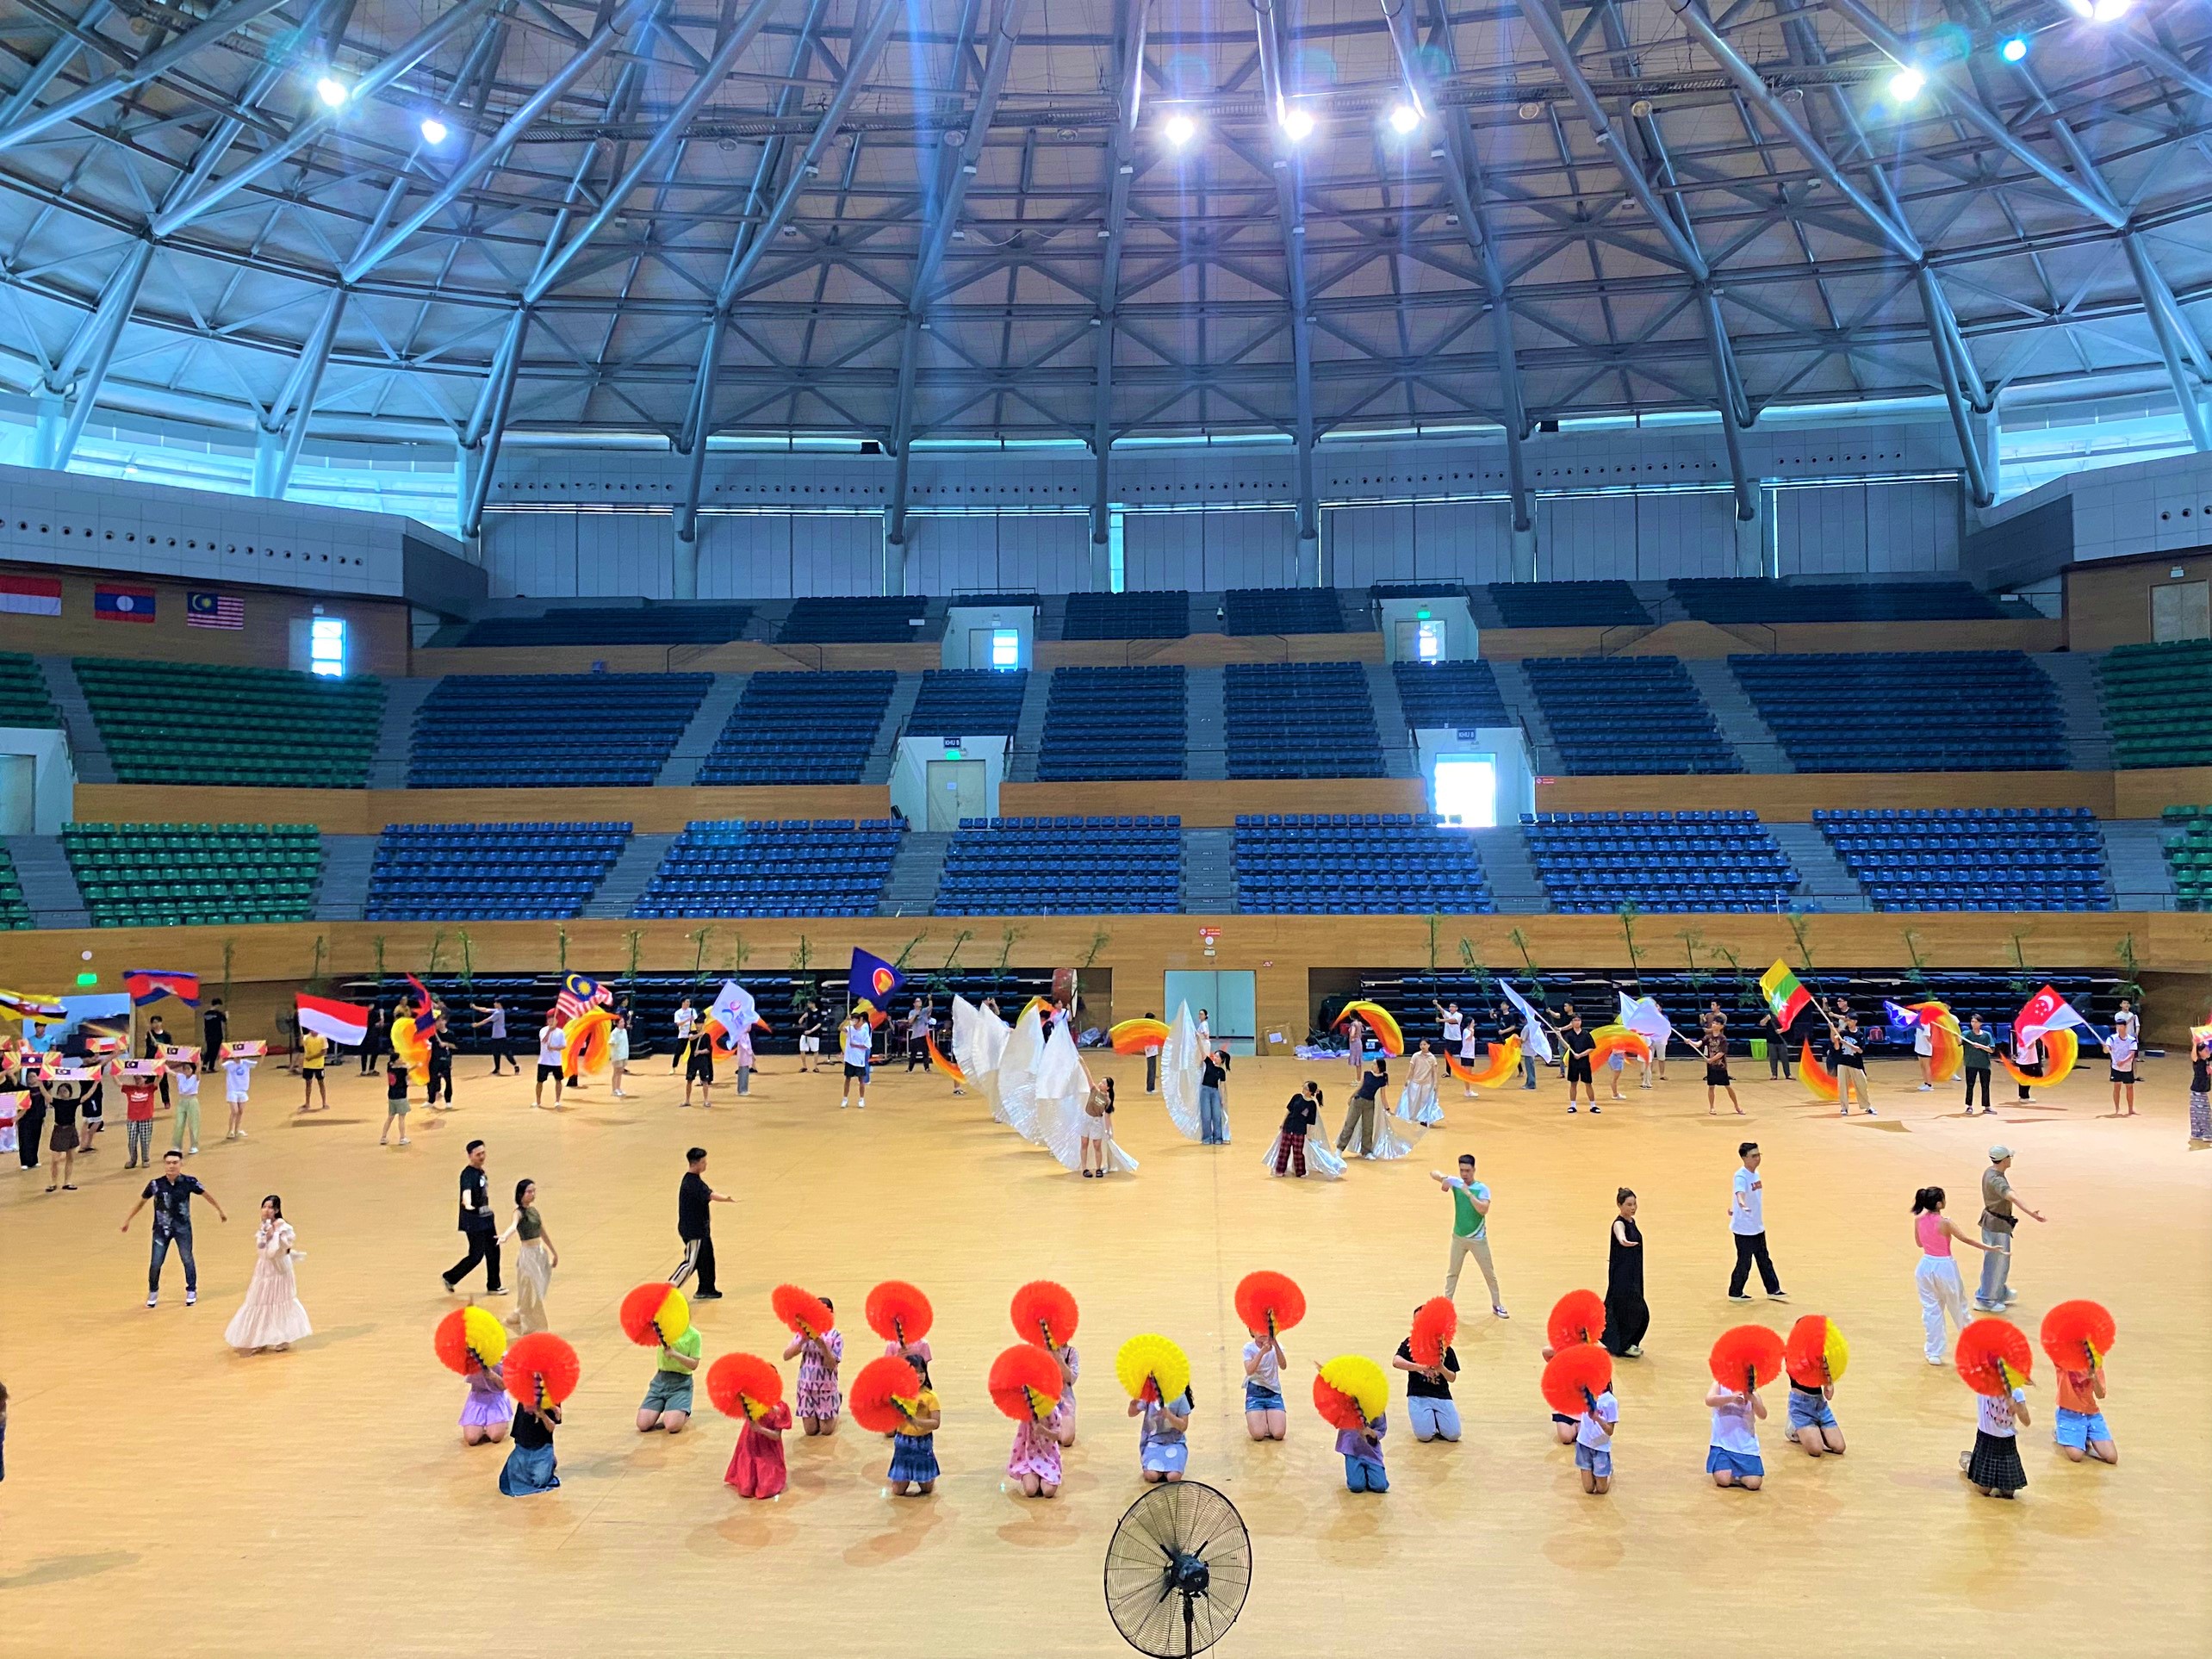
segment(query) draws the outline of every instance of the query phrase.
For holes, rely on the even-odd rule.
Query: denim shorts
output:
[[[2055,1443],[2060,1446],[2085,1451],[2088,1443],[2109,1441],[2112,1437],[2102,1412],[2085,1414],[2061,1407],[2055,1412],[2054,1432]]]
[[[677,1370],[656,1369],[639,1409],[659,1412],[674,1411],[689,1414],[693,1407],[694,1374]]]
[[[1793,1388],[1788,1390],[1787,1422],[1793,1434],[1804,1427],[1811,1426],[1828,1428],[1837,1426],[1837,1421],[1829,1403],[1824,1396],[1817,1393],[1811,1394]]]
[[[1765,1473],[1762,1457],[1755,1454],[1738,1454],[1715,1446],[1710,1447],[1706,1469],[1708,1475],[1730,1470],[1737,1478],[1762,1477]]]
[[[1247,1378],[1245,1387],[1245,1408],[1246,1412],[1285,1409],[1284,1397],[1278,1391],[1269,1389],[1255,1380]]]
[[[1579,1442],[1575,1444],[1575,1458],[1576,1467],[1598,1478],[1611,1478],[1612,1472],[1612,1455],[1609,1448],[1594,1447]]]

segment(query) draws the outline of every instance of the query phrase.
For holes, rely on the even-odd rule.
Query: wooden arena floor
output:
[[[1563,1114],[1556,1085],[1459,1101],[1407,1163],[1355,1165],[1343,1184],[1268,1182],[1259,1156],[1295,1079],[1319,1069],[1336,1119],[1344,1069],[1248,1060],[1233,1075],[1231,1149],[1184,1144],[1118,1061],[1136,1177],[1083,1184],[925,1075],[881,1077],[865,1115],[836,1110],[833,1083],[777,1059],[748,1102],[680,1112],[665,1059],[640,1067],[634,1097],[549,1116],[469,1059],[458,1113],[380,1151],[381,1085],[344,1074],[329,1114],[295,1121],[295,1081],[264,1067],[241,1146],[214,1138],[191,1165],[233,1218],[199,1217],[202,1303],[187,1311],[175,1263],[160,1309],[142,1308],[147,1217],[116,1233],[134,1194],[118,1123],[75,1195],[0,1171],[0,1375],[14,1395],[0,1501],[0,1654],[636,1654],[1029,1655],[1119,1652],[1099,1588],[1106,1537],[1140,1488],[1110,1359],[1123,1336],[1162,1330],[1191,1353],[1198,1401],[1190,1470],[1236,1501],[1254,1538],[1256,1584],[1223,1654],[1757,1650],[2202,1654],[2212,1605],[2212,1448],[2201,1407],[2212,1363],[2212,1159],[2185,1153],[2181,1064],[2147,1063],[2138,1121],[2109,1121],[2101,1064],[2032,1106],[1967,1124],[1950,1094],[1914,1094],[1903,1066],[1877,1067],[1881,1120],[1842,1122],[1793,1084],[1749,1082],[1746,1118],[1708,1119],[1694,1068],[1596,1119]],[[788,1277],[836,1299],[854,1360],[870,1352],[859,1308],[876,1278],[910,1277],[935,1298],[944,1481],[929,1501],[884,1497],[885,1443],[855,1431],[790,1445],[792,1490],[773,1505],[744,1502],[721,1483],[734,1428],[707,1409],[681,1439],[633,1432],[650,1359],[621,1338],[614,1308],[628,1287],[670,1270],[682,1148],[709,1146],[726,1301],[700,1309],[709,1352],[780,1351],[766,1293]],[[2068,1466],[2051,1446],[2048,1366],[2039,1351],[2022,1500],[1980,1500],[1956,1472],[1974,1410],[1955,1373],[1923,1363],[1908,1205],[1917,1185],[1942,1183],[1969,1227],[1985,1146],[2000,1136],[2017,1147],[2016,1184],[2050,1222],[2022,1222],[2016,1277],[2029,1333],[2053,1300],[2090,1295],[2118,1315],[2109,1406],[2122,1467]],[[496,1196],[531,1175],[562,1257],[549,1304],[585,1368],[559,1441],[562,1488],[519,1501],[495,1490],[503,1450],[458,1445],[460,1383],[432,1357],[463,1140],[484,1136]],[[1350,1349],[1387,1359],[1414,1303],[1440,1288],[1451,1210],[1424,1173],[1465,1148],[1481,1154],[1510,1322],[1490,1319],[1473,1268],[1462,1285],[1464,1443],[1417,1446],[1394,1394],[1388,1496],[1351,1496],[1306,1391],[1313,1360]],[[1837,1406],[1852,1450],[1815,1465],[1783,1448],[1777,1396],[1763,1493],[1718,1493],[1704,1476],[1706,1350],[1729,1324],[1833,1316],[1853,1348]],[[1584,1498],[1537,1392],[1544,1312],[1561,1291],[1602,1283],[1614,1187],[1640,1190],[1655,1319],[1643,1359],[1622,1363],[1615,1493]],[[1010,1427],[983,1390],[1016,1283],[1060,1277],[1081,1300],[1082,1434],[1058,1502],[1024,1502],[1001,1490]],[[1258,1265],[1297,1276],[1312,1312],[1290,1338],[1292,1438],[1260,1447],[1245,1438],[1232,1286]],[[299,1281],[318,1333],[289,1354],[239,1358],[220,1339],[248,1276],[256,1202],[278,1189],[308,1254]],[[1792,1302],[1736,1308],[1724,1300],[1728,1184],[1742,1135],[1764,1143],[1770,1236]]]

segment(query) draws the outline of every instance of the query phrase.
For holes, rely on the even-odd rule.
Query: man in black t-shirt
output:
[[[700,1284],[693,1300],[721,1300],[716,1280],[716,1265],[711,1232],[711,1205],[715,1202],[730,1202],[735,1201],[714,1190],[704,1177],[707,1151],[695,1146],[687,1151],[687,1171],[680,1184],[678,1204],[678,1232],[684,1246],[684,1258],[668,1280],[679,1287],[695,1273]]]
[[[172,1244],[177,1249],[185,1271],[187,1307],[196,1303],[196,1271],[190,1203],[194,1196],[203,1196],[226,1223],[227,1213],[197,1178],[183,1173],[183,1154],[173,1148],[165,1154],[163,1174],[150,1180],[121,1227],[126,1233],[137,1214],[150,1202],[155,1204],[146,1307],[157,1307],[161,1274]]]
[[[203,1016],[203,1072],[213,1073],[219,1061],[221,1049],[227,1040],[227,1019],[221,997],[214,998]]]
[[[489,1203],[488,1178],[485,1171],[488,1151],[481,1139],[469,1141],[466,1150],[468,1162],[460,1174],[458,1227],[469,1246],[466,1256],[440,1277],[443,1286],[449,1294],[455,1290],[457,1283],[482,1260],[487,1268],[487,1296],[502,1296],[507,1293],[500,1283],[500,1253],[494,1216]]]
[[[1594,1096],[1591,1059],[1595,1039],[1585,1029],[1580,1014],[1571,1014],[1566,1028],[1558,1033],[1565,1057],[1565,1078],[1569,1091],[1569,1113],[1576,1112],[1576,1090],[1579,1085],[1588,1098],[1592,1114],[1600,1112]]]

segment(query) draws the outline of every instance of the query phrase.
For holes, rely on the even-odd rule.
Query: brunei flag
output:
[[[1811,998],[1784,960],[1778,959],[1761,978],[1760,985],[1779,1027],[1786,1030],[1811,1003]]]

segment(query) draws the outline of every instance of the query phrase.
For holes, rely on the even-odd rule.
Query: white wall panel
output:
[[[948,514],[916,514],[910,517],[909,586],[913,592],[936,594],[991,591],[1078,592],[1088,583],[1089,525],[1088,515],[1067,513]]]
[[[1409,506],[1336,508],[1324,515],[1323,530],[1328,544],[1337,587],[1360,589],[1376,582],[1412,581],[1418,570],[1414,508]]]
[[[1508,581],[1512,576],[1511,507],[1502,501],[1420,504],[1414,507],[1416,580],[1455,580],[1472,583]]]
[[[1124,516],[1124,587],[1128,590],[1205,589],[1209,585],[1202,580],[1206,515],[1195,513],[1129,513]]]
[[[1730,494],[1700,493],[1646,495],[1636,497],[1636,580],[1653,581],[1679,577],[1735,575],[1734,496]]]

